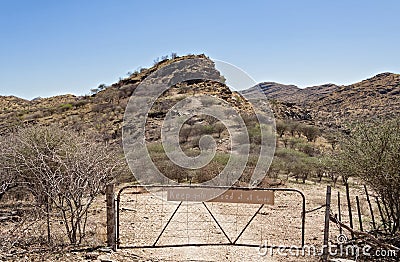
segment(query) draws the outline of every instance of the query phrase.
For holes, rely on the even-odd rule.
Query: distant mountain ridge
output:
[[[384,72],[376,75],[360,82],[349,85],[340,86],[333,84],[328,84],[301,89],[294,85],[285,85],[272,82],[265,82],[258,84],[255,88],[260,88],[269,99],[301,107],[311,115],[310,119],[317,125],[333,127],[340,127],[344,124],[356,121],[367,121],[370,119],[396,117],[400,115],[400,75],[388,72]]]
[[[330,122],[323,119],[331,119],[330,124],[334,120],[339,126],[345,122],[354,121],[369,121],[375,119],[381,119],[399,117],[400,113],[400,74],[389,73],[387,72],[375,76],[354,84],[343,86],[332,92],[313,101],[306,102],[305,104],[308,108],[312,108],[314,112],[314,117],[321,122]]]
[[[294,103],[302,105],[305,101],[310,100],[314,100],[329,94],[334,91],[339,89],[339,86],[332,84],[327,84],[316,86],[308,87],[302,89],[294,85],[286,85],[273,82],[264,82],[257,85],[263,92],[268,98],[278,100],[284,102]]]

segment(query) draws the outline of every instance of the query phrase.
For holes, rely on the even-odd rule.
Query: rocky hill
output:
[[[265,82],[258,84],[255,88],[259,87],[267,97],[271,99],[276,100],[283,102],[290,102],[288,103],[298,102],[297,95],[301,89],[294,85],[285,85],[273,82]]]
[[[325,96],[339,89],[339,86],[332,84],[328,84],[316,86],[309,87],[302,89],[294,85],[285,85],[273,82],[264,82],[257,85],[264,93],[268,98],[276,100],[283,102],[294,103],[301,105],[308,104],[309,102]]]
[[[38,98],[30,101],[11,96],[0,96],[0,134],[22,125],[29,125],[40,124],[45,125],[56,124],[82,132],[88,130],[94,130],[101,134],[101,139],[107,142],[115,142],[120,140],[123,120],[125,109],[129,99],[133,92],[144,79],[154,72],[176,62],[194,58],[203,58],[201,64],[195,65],[201,68],[205,75],[205,79],[220,79],[220,74],[215,68],[213,62],[204,55],[188,55],[188,56],[169,58],[156,63],[153,67],[136,72],[114,84],[110,86],[101,85],[97,88],[92,90],[93,94],[83,96],[65,95],[46,98]],[[207,94],[224,100],[240,111],[247,112],[252,111],[251,106],[242,99],[240,94],[233,92],[225,85],[216,81],[205,81],[199,80],[179,83],[175,84],[157,100],[150,112],[150,118],[147,123],[149,130],[147,135],[150,140],[157,140],[159,135],[158,129],[160,125],[160,120],[174,103],[185,97],[190,95]],[[176,73],[189,73],[199,68],[174,68],[168,67],[169,72],[167,81],[173,81]]]
[[[316,100],[305,103],[308,108],[312,109],[314,118],[320,123],[339,126],[354,121],[367,121],[375,119],[398,117],[400,113],[400,75],[391,73],[382,73],[358,83],[341,87],[334,91]]]
[[[258,85],[263,91],[266,96],[277,103],[285,104],[289,108],[296,108],[296,112],[302,112],[307,114],[307,119],[321,127],[328,127],[341,128],[345,125],[355,121],[360,121],[398,116],[400,112],[400,75],[391,73],[383,73],[354,84],[343,86],[339,86],[332,84],[328,84],[301,89],[293,85],[285,85],[269,82],[261,83]],[[282,118],[289,114],[280,114]]]

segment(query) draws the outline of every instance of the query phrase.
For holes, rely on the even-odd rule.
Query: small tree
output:
[[[313,144],[307,143],[298,143],[297,146],[298,150],[312,157],[317,155],[319,154],[319,150],[316,148],[311,145]]]
[[[333,132],[330,132],[324,135],[328,143],[331,145],[333,151],[334,150],[335,150],[337,146],[339,143],[339,135]]]
[[[380,196],[383,203],[387,208],[392,221],[391,230],[393,234],[399,231],[400,223],[400,127],[400,119],[372,124],[359,124],[352,131],[342,142],[341,147],[341,152],[339,156],[337,165],[340,169],[341,173],[346,179],[350,176],[356,176],[368,185]]]
[[[332,180],[334,187],[335,187],[338,180],[340,176],[340,168],[336,160],[337,156],[337,152],[333,152],[335,153],[330,153],[321,158],[321,163],[327,176],[328,177]]]
[[[296,133],[299,129],[299,122],[293,121],[288,121],[287,126],[288,124],[288,128],[287,128],[290,133],[292,137],[294,137]]]
[[[101,91],[102,90],[106,89],[107,87],[103,82],[102,84],[98,84],[100,85],[96,88]]]
[[[308,165],[307,164],[306,159],[309,157],[304,153],[299,151],[286,148],[280,148],[282,149],[277,149],[275,153],[275,158],[278,158],[285,162],[284,168],[286,171],[288,177],[291,174],[295,176],[296,180],[296,181],[300,178],[302,179],[304,183],[308,176],[308,173],[313,170],[311,170],[312,168]]]
[[[284,121],[278,120],[276,122],[276,131],[279,137],[282,137],[287,130],[288,128],[288,126]]]
[[[49,220],[49,207],[54,206],[63,219],[65,230],[71,244],[80,244],[85,235],[88,210],[95,198],[104,188],[106,184],[112,180],[118,172],[118,168],[123,166],[121,160],[107,147],[85,136],[79,136],[54,126],[46,127],[39,127],[35,126],[20,130],[17,134],[16,142],[13,148],[13,156],[15,160],[15,172],[20,176],[24,183],[36,198],[39,206],[45,204]]]
[[[293,173],[297,182],[299,178],[300,179],[302,180],[302,183],[305,183],[311,171],[312,167],[309,163],[306,162],[307,158],[298,158],[293,164],[292,162],[293,168]]]
[[[218,138],[220,138],[223,131],[224,132],[226,129],[225,125],[221,122],[217,122],[213,124],[213,128],[216,133],[218,134]]]
[[[304,136],[306,136],[307,140],[310,142],[315,142],[316,138],[320,135],[320,131],[317,127],[309,125],[303,125],[301,129]]]
[[[186,142],[188,141],[189,137],[190,137],[193,130],[192,126],[188,125],[184,125],[183,128],[181,128],[179,135],[181,139],[181,141],[185,143]]]

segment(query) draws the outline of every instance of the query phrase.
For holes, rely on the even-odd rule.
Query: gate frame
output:
[[[181,205],[183,201],[178,201],[180,202],[177,207],[171,215],[153,245],[131,246],[120,246],[120,202],[122,193],[127,189],[135,188],[139,189],[140,188],[187,188],[223,189],[227,190],[231,189],[236,190],[243,190],[250,191],[254,190],[263,191],[269,191],[292,192],[300,194],[302,200],[301,225],[301,246],[297,249],[302,249],[305,244],[305,224],[306,206],[305,195],[300,190],[292,188],[264,188],[225,186],[210,186],[189,184],[185,185],[180,184],[178,185],[142,185],[138,184],[136,185],[131,185],[123,187],[119,190],[115,201],[116,203],[116,218],[115,229],[116,243],[115,245],[116,249],[129,248],[135,249],[136,248],[161,248],[174,247],[205,246],[233,246],[256,247],[260,247],[260,245],[252,244],[240,244],[236,243],[252,221],[257,215],[264,205],[263,203],[261,205],[244,227],[241,232],[233,242],[228,238],[225,232],[206,205],[204,201],[199,201],[196,203],[202,203],[208,212],[224,234],[227,239],[228,239],[229,243],[209,243],[187,244],[180,244],[156,245],[167,227]],[[275,246],[263,245],[262,248],[278,248]],[[293,249],[293,246],[289,247]]]

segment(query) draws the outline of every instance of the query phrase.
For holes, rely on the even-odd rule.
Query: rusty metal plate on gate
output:
[[[213,202],[236,203],[263,204],[274,205],[274,191],[250,190],[230,189],[226,191],[221,194],[221,190],[202,188],[167,188],[167,201],[182,201],[205,202]]]

